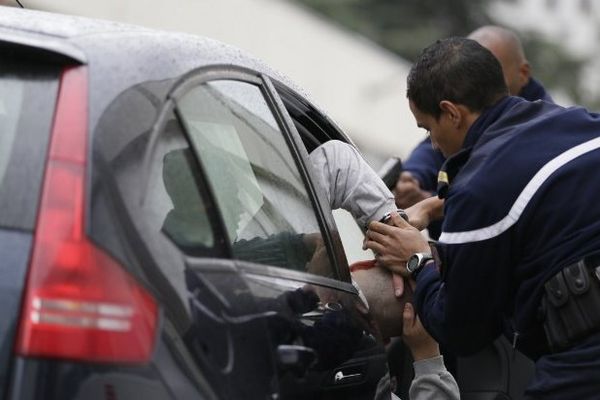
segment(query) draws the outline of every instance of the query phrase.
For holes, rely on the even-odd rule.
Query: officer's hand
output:
[[[443,200],[439,199],[438,197],[434,196],[419,202],[404,210],[408,216],[410,224],[419,230],[422,230],[428,227],[430,223],[443,217]]]
[[[401,298],[403,296],[404,292],[404,287],[405,285],[404,278],[401,274],[397,273],[392,273],[392,283],[395,297],[397,298]]]
[[[426,198],[431,197],[431,193],[428,192],[421,189],[419,181],[412,176],[409,172],[402,172],[395,186],[394,191],[396,205],[400,208],[407,208]]]
[[[406,269],[406,262],[411,255],[417,252],[429,252],[429,246],[427,241],[416,228],[413,227],[395,212],[393,212],[391,221],[395,225],[393,226],[378,222],[371,222],[366,233],[366,238],[365,247],[370,249],[374,252],[378,265],[407,277],[410,276]]]
[[[404,295],[404,287],[405,285],[404,278],[401,274],[397,273],[392,273],[392,284],[394,292],[395,297],[400,298]],[[363,250],[367,250],[366,243],[369,238],[365,235],[363,239]],[[390,218],[386,223],[393,226],[393,222]]]

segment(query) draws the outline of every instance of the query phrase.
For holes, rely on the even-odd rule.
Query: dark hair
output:
[[[438,120],[441,114],[439,104],[443,99],[467,106],[471,111],[478,112],[494,104],[501,98],[509,94],[500,64],[496,58],[490,51],[473,40],[460,37],[452,37],[444,40],[439,40],[425,49],[410,70],[407,80],[407,96],[420,111],[432,115]]]

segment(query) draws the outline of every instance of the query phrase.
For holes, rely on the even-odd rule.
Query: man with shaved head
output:
[[[431,337],[423,327],[415,312],[412,302],[413,288],[408,284],[400,298],[395,296],[392,289],[392,277],[389,271],[380,267],[372,267],[365,263],[355,264],[352,273],[353,280],[357,283],[368,302],[370,312],[376,323],[383,338],[402,337],[412,355],[414,372],[414,378],[410,384],[408,399],[415,400],[444,399],[451,400],[460,399],[458,387],[454,378],[445,367],[443,357],[440,352],[438,343]],[[399,399],[394,394],[391,399]]]
[[[501,65],[503,73],[510,95],[518,96],[530,101],[541,100],[553,102],[551,97],[540,83],[531,76],[531,67],[525,56],[521,42],[517,35],[510,30],[498,26],[489,25],[478,28],[467,37],[486,47],[497,58]],[[437,188],[437,175],[446,158],[438,151],[433,149],[430,138],[427,138],[418,144],[404,164],[404,170],[399,178],[394,191],[396,203],[400,208],[407,208],[422,200],[432,197]],[[430,225],[429,230],[430,235],[435,238],[439,237],[440,223]]]
[[[473,39],[492,52],[501,64],[505,80],[510,94],[525,98],[527,100],[533,101],[539,99],[547,101],[552,101],[552,99],[545,90],[542,85],[531,76],[531,67],[525,56],[521,41],[515,33],[503,27],[488,25],[477,29],[470,34],[468,38]]]

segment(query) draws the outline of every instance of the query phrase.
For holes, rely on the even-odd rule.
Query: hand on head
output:
[[[406,262],[411,255],[417,252],[429,252],[429,246],[427,241],[418,230],[405,221],[398,213],[394,212],[391,219],[393,226],[378,222],[371,222],[366,233],[366,239],[364,244],[364,248],[369,248],[375,253],[378,266],[386,268],[393,272],[400,274],[406,277],[410,276],[406,268]]]

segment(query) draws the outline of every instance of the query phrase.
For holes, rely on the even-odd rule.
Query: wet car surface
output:
[[[0,299],[3,304],[0,328],[0,398],[11,399],[241,399],[371,399],[386,392],[377,386],[388,373],[384,346],[366,306],[351,281],[344,250],[327,199],[314,182],[306,156],[313,148],[331,139],[349,141],[346,136],[288,80],[241,51],[208,39],[93,20],[4,8],[0,14],[1,87],[0,216]]]

